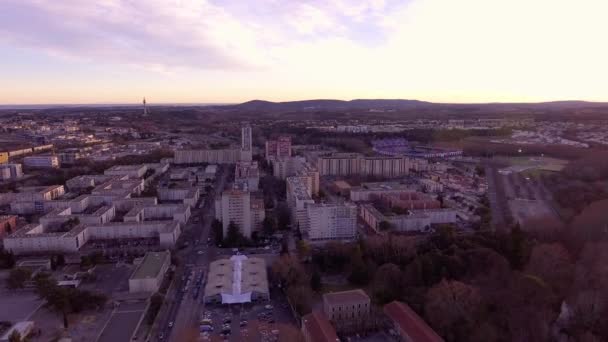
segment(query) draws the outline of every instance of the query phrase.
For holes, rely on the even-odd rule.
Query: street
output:
[[[212,243],[208,244],[207,240],[211,237],[211,225],[215,216],[214,201],[215,195],[223,190],[229,173],[220,171],[219,177],[217,176],[213,190],[205,196],[201,208],[193,208],[191,217],[180,239],[180,243],[189,243],[186,248],[176,250],[175,254],[181,262],[176,269],[174,277],[174,283],[171,290],[167,295],[165,299],[168,304],[168,310],[159,312],[157,331],[151,332],[151,341],[167,340],[172,341],[179,341],[179,336],[186,331],[194,326],[194,320],[196,319],[204,289],[204,282],[209,263],[214,259],[216,251]],[[202,275],[202,281],[197,284],[197,279]],[[194,223],[196,217],[200,218],[199,222]],[[191,284],[187,286],[189,278]],[[196,290],[198,293],[194,299]]]

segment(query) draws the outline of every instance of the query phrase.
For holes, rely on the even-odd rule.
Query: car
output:
[[[203,250],[200,250],[196,253],[199,255],[205,254],[204,253],[204,251]]]
[[[169,321],[168,327],[171,328],[173,327],[174,323],[172,320],[170,323]]]
[[[164,334],[162,333],[160,333],[158,337],[159,340],[163,340],[164,338]]]

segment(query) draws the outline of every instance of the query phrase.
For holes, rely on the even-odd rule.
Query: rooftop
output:
[[[162,252],[148,252],[144,257],[140,265],[138,265],[136,269],[130,278],[131,279],[156,278],[158,274],[161,270],[163,265],[167,260],[170,256],[170,251],[164,251]]]
[[[443,339],[431,328],[405,303],[397,301],[394,301],[384,306],[384,313],[399,326],[401,330],[407,334],[412,341],[421,342],[443,342]]]
[[[361,289],[357,289],[353,290],[343,291],[339,292],[327,293],[323,295],[323,301],[333,305],[339,305],[352,302],[369,302],[370,300],[369,296]]]
[[[302,323],[305,327],[309,334],[312,341],[319,342],[334,342],[339,341],[339,339],[334,328],[331,324],[326,316],[322,312],[318,311],[313,311],[312,313],[305,315],[302,319]]]

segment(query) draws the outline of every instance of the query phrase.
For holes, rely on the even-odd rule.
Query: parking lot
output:
[[[266,342],[283,340],[292,335],[297,326],[285,298],[277,289],[271,292],[271,302],[227,305],[207,305],[200,315],[200,330],[211,330],[206,332],[201,331],[199,340],[206,341],[259,341]]]

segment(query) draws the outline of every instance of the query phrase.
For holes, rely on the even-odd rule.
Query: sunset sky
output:
[[[282,101],[319,98],[398,98],[445,102],[496,102],[570,100],[608,101],[608,0],[385,0],[314,0],[308,1],[266,0],[0,0],[0,104],[93,103],[137,103],[145,96],[150,103],[214,103],[239,102],[255,99]]]

